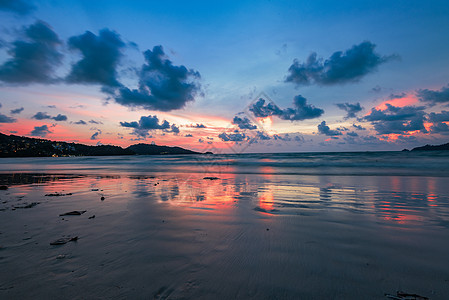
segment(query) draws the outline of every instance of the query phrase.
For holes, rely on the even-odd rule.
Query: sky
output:
[[[194,150],[219,153],[400,150],[428,144],[449,143],[449,5],[448,1],[222,1],[112,1],[0,0],[0,133],[95,145],[108,144],[126,146],[138,143],[179,146]]]

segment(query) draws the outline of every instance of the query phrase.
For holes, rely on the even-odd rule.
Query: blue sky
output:
[[[195,1],[20,1],[0,0],[0,15],[3,21],[0,27],[0,132],[95,144],[100,143],[126,145],[142,142],[185,146],[196,149],[219,149],[241,152],[387,150],[398,150],[428,143],[435,144],[447,142],[449,134],[447,114],[449,101],[449,41],[447,37],[449,26],[449,4],[444,1],[343,1],[229,1],[223,2]],[[46,63],[33,64],[28,51],[22,60],[23,64],[17,66],[18,40],[35,46],[43,44],[42,35],[43,31],[56,35],[53,45],[43,48],[54,56]],[[263,107],[263,118],[254,115],[254,105],[261,98],[272,105],[270,111]],[[235,115],[255,126],[245,126],[233,122]],[[36,77],[22,71],[32,65]],[[317,58],[314,63],[306,64],[313,57]],[[32,36],[32,29],[41,34]]]

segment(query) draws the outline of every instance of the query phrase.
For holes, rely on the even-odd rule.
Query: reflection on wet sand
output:
[[[158,176],[114,175],[110,176],[84,175],[13,174],[0,176],[0,182],[9,185],[21,185],[25,190],[35,184],[41,184],[45,193],[69,192],[74,194],[93,190],[100,196],[128,193],[137,198],[150,197],[158,202],[180,207],[214,210],[232,209],[242,201],[248,202],[259,212],[285,215],[302,213],[317,214],[324,210],[341,210],[373,215],[387,222],[416,225],[426,223],[449,224],[448,194],[444,188],[444,178],[383,176],[381,181],[371,183],[359,182],[357,177],[343,177],[320,176],[275,176],[268,169],[266,174],[253,175],[233,174],[214,174],[220,177],[215,180],[209,180],[198,174],[182,174]],[[406,186],[413,186],[418,188],[407,190]],[[6,209],[4,204],[1,208]]]
[[[7,272],[0,272],[0,298],[101,298],[230,299],[237,298],[268,299],[279,298],[302,299],[378,299],[401,288],[442,300],[448,294],[447,281],[447,231],[449,227],[449,195],[447,189],[447,178],[425,177],[416,178],[384,176],[380,177],[275,175],[267,168],[267,174],[196,174],[174,173],[147,175],[65,175],[13,174],[2,178],[9,188],[0,192],[0,256],[2,267]],[[49,245],[52,241],[67,238],[68,234],[80,238],[61,246]],[[87,211],[81,215],[65,215],[73,211]]]

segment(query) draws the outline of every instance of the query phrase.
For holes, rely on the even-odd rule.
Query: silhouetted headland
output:
[[[0,157],[39,157],[62,156],[103,156],[126,155],[163,155],[170,154],[174,155],[183,154],[201,154],[201,153],[179,147],[160,146],[152,144],[137,144],[124,148],[112,145],[102,145],[92,146],[76,143],[61,142],[13,135],[7,135],[0,133]]]

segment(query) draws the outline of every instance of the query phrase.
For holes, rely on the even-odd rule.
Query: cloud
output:
[[[367,129],[362,126],[363,125],[358,125],[354,124],[352,126],[358,130],[365,130]]]
[[[53,117],[49,115],[45,112],[38,112],[31,118],[38,120],[51,119],[57,121],[65,121],[67,120],[67,116],[66,115],[58,114],[57,116]]]
[[[302,63],[295,59],[293,63],[289,68],[289,73],[285,81],[293,83],[297,85],[308,85],[314,83],[321,85],[325,85],[342,84],[350,82],[356,82],[366,75],[376,70],[379,65],[397,57],[396,55],[386,56],[382,56],[374,52],[376,45],[368,41],[364,41],[358,45],[355,45],[344,52],[340,51],[334,53],[324,63],[322,58],[317,58],[317,53],[312,53],[308,58],[306,62]]]
[[[217,136],[221,139],[221,140],[226,142],[229,141],[235,142],[239,142],[243,141],[247,139],[247,136],[243,133],[237,131],[234,133],[222,133]]]
[[[293,102],[294,108],[281,109],[275,104],[271,102],[267,102],[265,105],[265,100],[261,98],[253,104],[251,105],[249,109],[256,117],[263,118],[270,116],[277,116],[282,119],[285,120],[295,121],[299,120],[312,119],[321,116],[325,111],[310,104],[307,104],[307,99],[300,95],[294,96]]]
[[[38,112],[31,118],[37,119],[35,120],[51,119],[51,116],[49,115],[45,112]]]
[[[378,134],[405,133],[412,131],[416,131],[427,132],[424,126],[425,116],[424,110],[426,108],[422,106],[417,107],[413,106],[396,107],[386,102],[386,110],[380,110],[373,108],[369,114],[362,119],[371,122]]]
[[[274,140],[290,141],[291,141],[291,138],[287,132],[284,136],[276,134],[273,135]]]
[[[294,139],[296,142],[300,142],[300,143],[304,142],[304,138],[301,136],[295,136]]]
[[[338,136],[342,135],[341,131],[337,130],[331,130],[329,126],[327,126],[325,121],[322,121],[318,126],[318,130],[320,134],[325,134],[323,135],[334,137],[334,136]]]
[[[87,125],[87,124],[84,120],[80,120],[76,122],[74,122],[74,124],[81,125]]]
[[[359,135],[355,132],[348,132],[347,135],[352,137],[356,137]]]
[[[428,120],[431,122],[442,122],[449,121],[449,111],[446,111],[444,110],[439,113],[437,113],[431,112],[433,113],[428,114]]]
[[[440,122],[436,123],[434,123],[430,128],[430,132],[434,133],[438,133],[446,135],[449,135],[449,127],[446,123]]]
[[[204,140],[200,138],[198,140],[199,143],[204,143]]]
[[[45,137],[48,133],[52,133],[49,129],[47,125],[43,125],[41,126],[37,126],[31,131],[30,135],[34,136]]]
[[[193,135],[191,134],[186,134],[185,137],[193,137]]]
[[[104,124],[100,121],[90,120],[89,123],[94,124]]]
[[[83,35],[71,37],[68,41],[69,49],[81,51],[82,57],[77,63],[73,64],[70,72],[66,79],[69,83],[94,84],[99,84],[107,86],[118,87],[120,84],[117,79],[117,73],[116,69],[122,56],[122,49],[126,46],[117,33],[106,28],[101,30],[98,36],[87,30]]]
[[[41,21],[37,21],[25,29],[25,34],[27,41],[18,40],[14,42],[12,48],[8,50],[8,54],[12,57],[0,66],[0,80],[5,82],[25,84],[34,83],[50,83],[56,81],[53,77],[53,69],[61,63],[62,56],[57,49],[61,42],[56,34],[47,23]]]
[[[191,127],[196,128],[205,128],[207,127],[203,124],[200,124],[196,123],[196,124],[191,126]]]
[[[237,116],[236,115],[232,121],[232,124],[236,125],[241,129],[245,129],[252,130],[257,129],[257,126],[251,123],[251,121],[246,117],[241,118]]]
[[[21,108],[13,109],[10,111],[12,115],[13,114],[20,114],[24,109],[22,106]]]
[[[347,114],[344,119],[355,118],[357,113],[361,111],[362,111],[363,108],[361,106],[359,102],[353,104],[349,103],[337,103],[336,106],[341,109],[347,112]]]
[[[178,127],[174,124],[172,124],[170,128],[171,128],[171,132],[175,133],[173,134],[178,134],[180,132],[179,127]]]
[[[90,138],[92,140],[97,140],[99,135],[101,132],[97,132],[99,131],[96,132],[93,134],[92,135]]]
[[[270,140],[271,138],[270,136],[261,131],[257,131],[256,135],[256,139],[263,140]]]
[[[406,97],[407,95],[406,93],[402,93],[400,94],[389,94],[391,95],[387,98],[392,99],[401,99]]]
[[[200,73],[191,69],[188,69],[184,66],[174,66],[170,60],[166,57],[162,46],[155,46],[152,51],[148,50],[144,52],[146,63],[142,67],[139,76],[139,85],[137,89],[130,89],[126,87],[122,87],[116,90],[112,93],[117,103],[125,106],[142,108],[148,110],[169,111],[183,108],[188,102],[193,101],[196,94],[200,92],[200,86],[198,82],[200,78]]]
[[[150,115],[148,116],[141,116],[140,121],[126,122],[120,122],[121,127],[133,128],[134,130],[132,134],[142,137],[146,137],[149,135],[149,131],[156,130],[162,130],[165,132],[172,132],[178,135],[179,129],[175,124],[171,124],[165,120],[160,123],[160,121],[156,115]]]
[[[35,8],[34,4],[29,3],[32,1],[28,0],[0,0],[0,10],[6,11],[10,11],[20,15],[24,15],[28,14],[34,10]]]
[[[439,90],[419,89],[416,93],[416,94],[420,101],[427,102],[431,104],[431,105],[435,105],[439,103],[449,103],[449,85],[444,87],[443,87]]]
[[[57,121],[65,121],[67,120],[67,116],[65,115],[59,114],[56,116],[51,118],[54,120]]]
[[[5,115],[0,113],[0,123],[13,123],[17,121],[16,119]]]

